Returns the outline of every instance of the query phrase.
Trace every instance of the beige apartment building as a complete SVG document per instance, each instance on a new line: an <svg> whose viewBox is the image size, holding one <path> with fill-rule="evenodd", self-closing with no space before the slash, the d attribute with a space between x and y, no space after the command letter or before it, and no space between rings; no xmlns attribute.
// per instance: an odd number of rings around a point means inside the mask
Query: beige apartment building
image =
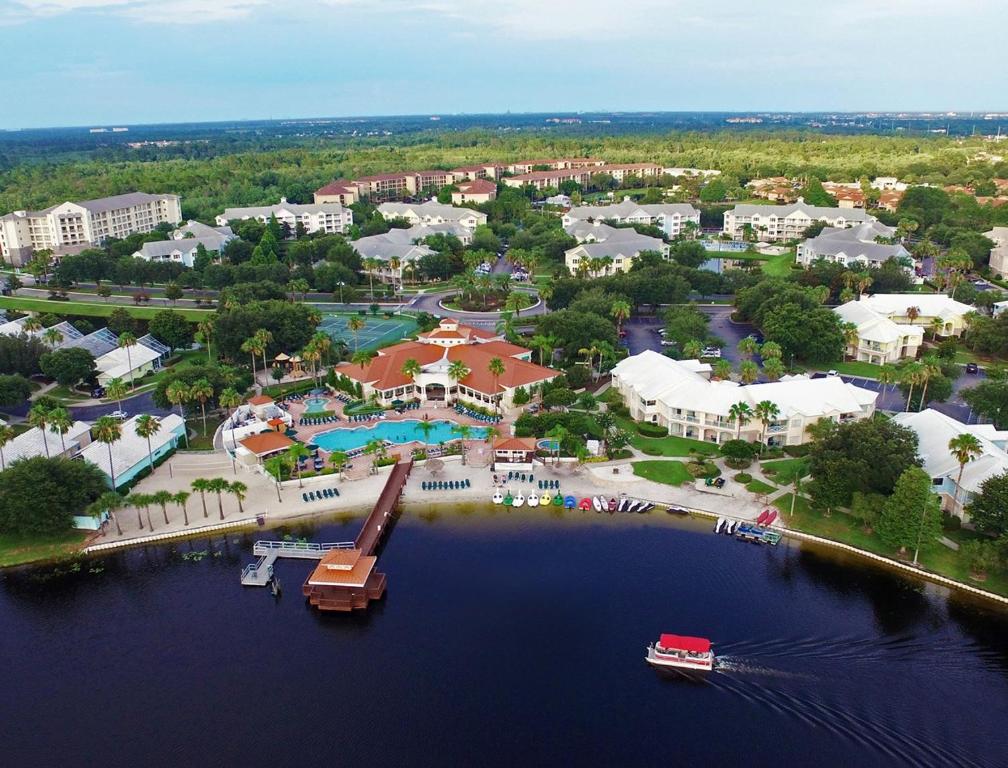
<svg viewBox="0 0 1008 768"><path fill-rule="evenodd" d="M10 265L21 266L28 262L36 250L51 249L55 254L72 253L90 246L100 245L109 238L122 239L132 234L150 232L163 223L179 224L182 220L180 198L176 195L158 195L136 192L79 202L65 202L40 211L15 211L0 218L0 257Z"/></svg>
<svg viewBox="0 0 1008 768"><path fill-rule="evenodd" d="M724 213L723 232L735 240L744 240L748 232L753 240L768 242L795 240L803 238L805 230L814 222L823 221L830 227L843 228L878 220L863 209L854 208L848 209L807 205L801 197L796 203L788 205L771 205L739 204Z"/></svg>

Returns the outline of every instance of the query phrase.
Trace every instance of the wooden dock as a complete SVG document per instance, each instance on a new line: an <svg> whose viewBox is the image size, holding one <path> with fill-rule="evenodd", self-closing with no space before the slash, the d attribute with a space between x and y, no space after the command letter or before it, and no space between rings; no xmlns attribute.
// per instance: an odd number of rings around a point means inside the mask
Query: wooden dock
<svg viewBox="0 0 1008 768"><path fill-rule="evenodd" d="M371 600L380 599L385 593L386 575L376 571L377 559L376 551L393 521L393 516L413 466L412 458L394 466L378 499L351 547L335 548L321 555L318 565L303 585L303 593L310 604L323 611L349 611L366 608Z"/></svg>
<svg viewBox="0 0 1008 768"><path fill-rule="evenodd" d="M259 558L256 563L246 566L241 575L242 586L267 586L273 576L273 567L276 560L281 557L304 559L321 560L326 553L332 550L354 549L355 542L318 543L287 541L256 541L253 547L253 555Z"/></svg>

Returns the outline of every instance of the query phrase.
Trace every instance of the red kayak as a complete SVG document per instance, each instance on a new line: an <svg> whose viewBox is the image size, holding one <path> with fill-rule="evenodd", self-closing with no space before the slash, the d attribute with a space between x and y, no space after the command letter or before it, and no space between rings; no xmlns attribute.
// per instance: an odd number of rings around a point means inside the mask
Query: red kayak
<svg viewBox="0 0 1008 768"><path fill-rule="evenodd" d="M590 511L592 507L592 503L590 499L582 498L579 504L579 509L582 511Z"/></svg>
<svg viewBox="0 0 1008 768"><path fill-rule="evenodd" d="M776 510L771 510L770 513L764 523L765 526L769 526L773 523L776 518L778 514Z"/></svg>
<svg viewBox="0 0 1008 768"><path fill-rule="evenodd" d="M618 505L618 501L614 498L610 498L608 502L608 512L611 514L616 511Z"/></svg>
<svg viewBox="0 0 1008 768"><path fill-rule="evenodd" d="M755 521L757 525L764 525L771 514L769 509L764 509L760 514Z"/></svg>

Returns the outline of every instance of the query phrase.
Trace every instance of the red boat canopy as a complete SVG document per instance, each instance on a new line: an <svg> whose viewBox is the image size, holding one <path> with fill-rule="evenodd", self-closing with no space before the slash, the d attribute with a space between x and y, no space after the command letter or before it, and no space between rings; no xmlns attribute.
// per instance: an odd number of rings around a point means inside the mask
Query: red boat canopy
<svg viewBox="0 0 1008 768"><path fill-rule="evenodd" d="M711 645L710 641L705 638L686 636L681 636L673 634L661 634L659 641L659 645L663 648L684 650L688 652L699 653L705 653L710 651Z"/></svg>

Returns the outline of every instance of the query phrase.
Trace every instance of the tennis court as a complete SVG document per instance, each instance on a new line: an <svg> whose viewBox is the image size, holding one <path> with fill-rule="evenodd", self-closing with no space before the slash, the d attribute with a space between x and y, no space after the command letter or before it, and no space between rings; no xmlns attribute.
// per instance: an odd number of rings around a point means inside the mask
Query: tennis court
<svg viewBox="0 0 1008 768"><path fill-rule="evenodd" d="M405 315L396 315L391 318L370 315L362 316L352 313L324 313L319 328L335 340L344 340L350 349L354 350L354 335L346 325L350 317L359 317L365 322L364 327L357 332L359 349L364 350L399 341L416 331L417 325L413 318Z"/></svg>

